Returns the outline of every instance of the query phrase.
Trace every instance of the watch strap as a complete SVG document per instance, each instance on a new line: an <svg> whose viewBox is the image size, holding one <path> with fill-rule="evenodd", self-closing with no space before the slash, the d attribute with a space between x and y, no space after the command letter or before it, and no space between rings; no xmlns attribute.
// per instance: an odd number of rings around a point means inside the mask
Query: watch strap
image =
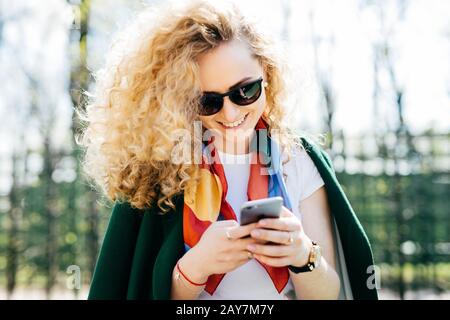
<svg viewBox="0 0 450 320"><path fill-rule="evenodd" d="M306 265L299 267L294 266L290 265L289 264L288 269L295 273L311 272L312 271L315 269L315 265L310 260L310 256ZM313 246L315 246L318 244L314 241L312 241ZM311 253L310 251L310 255L311 257ZM312 249L311 250L312 252Z"/></svg>

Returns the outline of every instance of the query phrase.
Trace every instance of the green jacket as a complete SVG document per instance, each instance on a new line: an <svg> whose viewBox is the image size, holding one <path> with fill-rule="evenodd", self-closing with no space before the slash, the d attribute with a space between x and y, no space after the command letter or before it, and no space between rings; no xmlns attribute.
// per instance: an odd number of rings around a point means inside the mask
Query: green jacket
<svg viewBox="0 0 450 320"><path fill-rule="evenodd" d="M172 272L177 261L184 253L183 228L183 219L182 214L175 214L183 207L183 195L178 195L175 199L176 208L163 215L158 214L157 206L144 210L133 208L127 202L123 203L118 202L114 205L110 219L95 269L90 288L88 299L170 299ZM376 289L369 289L366 283L369 276L366 269L370 266L374 265L371 248L367 237L350 204L337 180L330 160L327 154L316 145L302 137L303 144L318 170L325 184L330 208L335 220L340 236L352 292L354 299L378 299Z"/></svg>

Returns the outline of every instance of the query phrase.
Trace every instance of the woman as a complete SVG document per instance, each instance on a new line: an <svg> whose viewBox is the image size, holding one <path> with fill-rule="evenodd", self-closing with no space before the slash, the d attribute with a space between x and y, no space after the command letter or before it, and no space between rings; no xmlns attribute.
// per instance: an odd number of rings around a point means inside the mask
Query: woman
<svg viewBox="0 0 450 320"><path fill-rule="evenodd" d="M97 79L97 93L84 116L88 124L81 141L86 148L85 168L115 204L96 267L89 294L90 299L133 299L140 298L163 299L377 299L377 292L367 286L367 269L373 264L371 250L365 234L337 181L327 155L311 140L294 135L285 124L285 83L282 60L278 57L272 43L232 5L196 1L187 6L149 16L144 14L113 49L112 57ZM240 225L240 207L247 200L266 198L282 195L284 205L279 218L262 220L245 226Z"/></svg>

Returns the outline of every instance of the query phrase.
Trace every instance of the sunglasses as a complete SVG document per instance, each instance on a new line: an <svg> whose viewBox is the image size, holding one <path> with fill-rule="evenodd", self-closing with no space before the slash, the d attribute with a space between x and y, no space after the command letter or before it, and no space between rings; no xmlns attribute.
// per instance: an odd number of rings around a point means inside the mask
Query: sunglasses
<svg viewBox="0 0 450 320"><path fill-rule="evenodd" d="M201 96L200 101L200 109L199 111L200 115L207 116L213 115L219 112L223 107L224 97L228 96L231 102L237 105L242 106L250 105L251 104L258 100L262 92L262 87L263 79L262 77L258 79L249 83L243 84L227 92L222 94L218 93L205 93ZM264 82L264 88L268 84Z"/></svg>

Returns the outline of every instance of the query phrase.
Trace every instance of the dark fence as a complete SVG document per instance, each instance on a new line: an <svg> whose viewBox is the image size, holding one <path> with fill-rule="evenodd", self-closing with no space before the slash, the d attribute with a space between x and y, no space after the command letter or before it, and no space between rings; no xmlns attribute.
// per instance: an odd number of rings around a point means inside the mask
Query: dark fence
<svg viewBox="0 0 450 320"><path fill-rule="evenodd" d="M381 270L381 288L393 291L403 298L406 292L430 288L437 292L450 291L450 223L449 207L450 185L449 165L450 135L426 134L418 136L405 136L385 135L381 137L365 137L349 138L336 133L328 151L332 157L337 175L370 239L373 249L375 261ZM0 220L0 288L6 288L10 294L16 288L45 287L48 297L54 285L64 286L67 279L67 268L74 264L81 269L84 286L90 282L95 261L110 213L111 208L101 204L100 195L89 190L80 178L70 182L40 178L36 182L13 188L14 193L0 196L2 206ZM47 196L45 187L55 183L54 193Z"/></svg>
<svg viewBox="0 0 450 320"><path fill-rule="evenodd" d="M402 299L406 291L424 289L432 289L437 293L450 290L450 212L449 208L450 186L450 134L426 134L418 136L385 136L378 138L366 136L350 138L337 134L328 150L332 157L338 177L345 191L368 235L372 245L376 264L381 267L381 287L396 291Z"/></svg>

